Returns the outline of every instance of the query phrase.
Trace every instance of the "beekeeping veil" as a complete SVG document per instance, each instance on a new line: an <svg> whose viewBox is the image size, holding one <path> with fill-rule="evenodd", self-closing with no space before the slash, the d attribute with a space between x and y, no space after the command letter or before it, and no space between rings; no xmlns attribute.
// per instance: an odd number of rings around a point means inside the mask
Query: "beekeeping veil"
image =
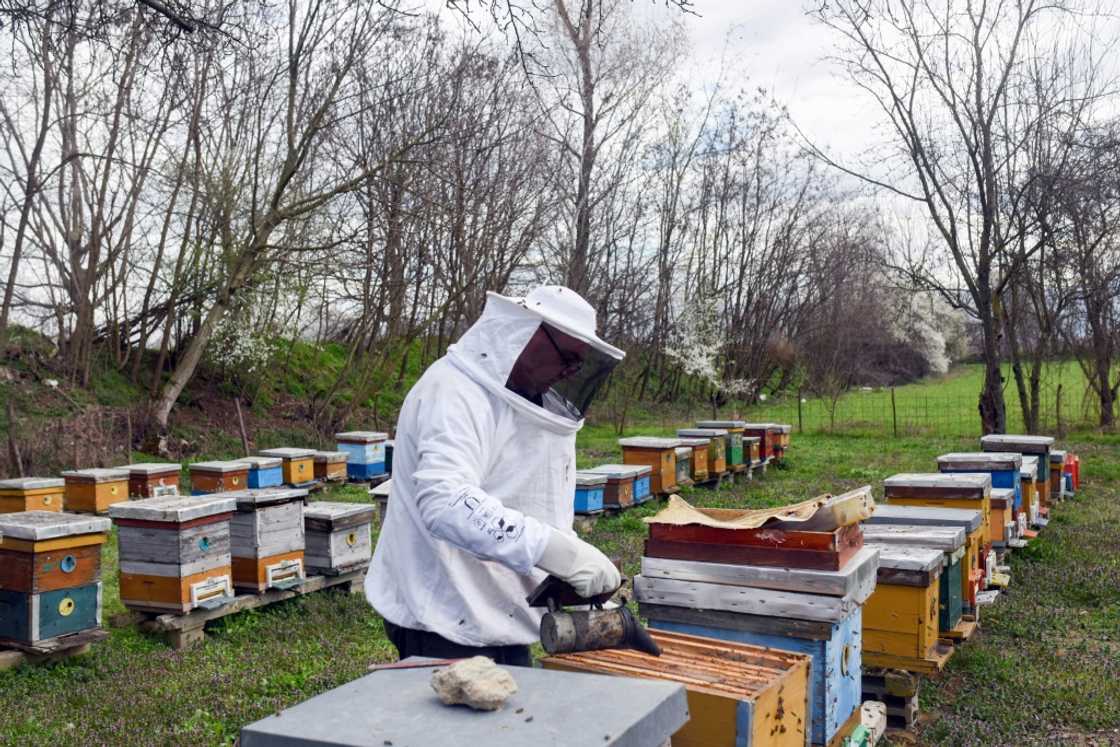
<svg viewBox="0 0 1120 747"><path fill-rule="evenodd" d="M624 357L624 352L603 341L596 332L596 313L593 307L572 290L562 286L541 286L523 298L509 297L490 292L481 317L448 351L452 361L478 382L519 410L544 420L557 428L579 427L594 397L613 369Z"/></svg>

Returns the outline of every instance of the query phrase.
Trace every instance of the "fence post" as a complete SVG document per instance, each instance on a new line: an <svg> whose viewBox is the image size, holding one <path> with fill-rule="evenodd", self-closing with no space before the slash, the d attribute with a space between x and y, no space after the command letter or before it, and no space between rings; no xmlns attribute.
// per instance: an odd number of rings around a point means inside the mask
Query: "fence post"
<svg viewBox="0 0 1120 747"><path fill-rule="evenodd" d="M1062 385L1060 382L1057 386L1056 395L1056 435L1060 438L1064 437L1062 426L1061 415Z"/></svg>
<svg viewBox="0 0 1120 747"><path fill-rule="evenodd" d="M892 418L893 430L894 438L898 439L897 414L895 392L893 385L890 389L891 400Z"/></svg>
<svg viewBox="0 0 1120 747"><path fill-rule="evenodd" d="M803 433L802 401L802 392L800 387L797 394L797 407L798 429L798 433Z"/></svg>

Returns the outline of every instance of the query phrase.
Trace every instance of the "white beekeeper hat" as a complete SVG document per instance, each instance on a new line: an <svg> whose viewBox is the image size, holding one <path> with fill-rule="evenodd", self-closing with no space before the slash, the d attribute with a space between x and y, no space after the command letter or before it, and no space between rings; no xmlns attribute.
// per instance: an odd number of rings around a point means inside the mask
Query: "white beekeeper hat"
<svg viewBox="0 0 1120 747"><path fill-rule="evenodd" d="M575 291L563 286L552 285L536 287L523 298L506 296L493 292L487 292L488 298L514 305L526 311L552 326L569 335L585 342L606 355L620 361L625 357L625 353L600 338L597 333L597 315L595 309Z"/></svg>

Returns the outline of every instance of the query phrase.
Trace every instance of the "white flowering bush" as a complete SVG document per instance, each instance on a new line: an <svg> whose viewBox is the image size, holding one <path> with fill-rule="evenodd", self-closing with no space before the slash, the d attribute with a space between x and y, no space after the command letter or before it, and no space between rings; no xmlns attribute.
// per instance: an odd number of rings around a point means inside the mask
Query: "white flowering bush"
<svg viewBox="0 0 1120 747"><path fill-rule="evenodd" d="M725 379L722 374L721 357L724 340L723 333L719 320L719 312L716 300L694 299L675 322L665 352L666 356L680 365L686 374L699 378L712 385L717 393L721 392L726 395L746 397L754 392L756 382L751 379Z"/></svg>
<svg viewBox="0 0 1120 747"><path fill-rule="evenodd" d="M273 345L270 338L250 332L253 328L235 315L227 315L216 327L207 348L207 356L210 363L226 375L250 376L264 369L273 356Z"/></svg>

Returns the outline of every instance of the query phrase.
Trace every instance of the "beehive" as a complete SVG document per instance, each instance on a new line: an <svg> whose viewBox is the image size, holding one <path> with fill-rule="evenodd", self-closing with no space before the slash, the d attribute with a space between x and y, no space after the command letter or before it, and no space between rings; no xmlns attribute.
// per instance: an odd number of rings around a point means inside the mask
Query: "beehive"
<svg viewBox="0 0 1120 747"><path fill-rule="evenodd" d="M369 480L386 472L386 442L389 434L373 431L353 431L335 434L337 449L348 454L347 470L349 478L355 480Z"/></svg>
<svg viewBox="0 0 1120 747"><path fill-rule="evenodd" d="M1048 489L1041 493L1039 497L1041 515L1048 514L1048 509L1051 501L1061 499L1062 493L1064 464L1067 454L1066 450L1052 450L1048 456Z"/></svg>
<svg viewBox="0 0 1120 747"><path fill-rule="evenodd" d="M726 461L728 470L735 472L741 472L750 464L749 453L745 451L743 441L744 435L745 421L737 420L701 420L696 423L696 428L711 429L722 429L727 431L728 437L728 444Z"/></svg>
<svg viewBox="0 0 1120 747"><path fill-rule="evenodd" d="M0 481L0 513L7 513L25 511L62 511L65 497L65 481L61 478L24 477Z"/></svg>
<svg viewBox="0 0 1120 747"><path fill-rule="evenodd" d="M1038 476L1040 460L1038 457L1032 457L1024 456L1020 474L1020 478L1022 489L1022 510L1017 518L1019 525L1019 534L1023 535L1027 530L1029 526L1033 526L1038 524L1040 504L1039 491L1040 482Z"/></svg>
<svg viewBox="0 0 1120 747"><path fill-rule="evenodd" d="M754 436L743 436L743 443L744 463L750 465L756 465L762 463L761 452L761 438Z"/></svg>
<svg viewBox="0 0 1120 747"><path fill-rule="evenodd" d="M693 483L703 483L709 481L708 456L711 439L707 438L681 438L682 443L692 451L689 455L690 478Z"/></svg>
<svg viewBox="0 0 1120 747"><path fill-rule="evenodd" d="M777 457L776 430L778 424L772 423L744 423L744 437L759 438L759 460L766 463Z"/></svg>
<svg viewBox="0 0 1120 747"><path fill-rule="evenodd" d="M1002 549L1008 547L1008 542L1015 538L1015 522L1013 518L1014 492L1011 488L993 488L991 494L991 518L993 533L992 546Z"/></svg>
<svg viewBox="0 0 1120 747"><path fill-rule="evenodd" d="M347 477L347 469L348 453L341 451L315 451L314 456L314 478L320 480L331 482L346 481Z"/></svg>
<svg viewBox="0 0 1120 747"><path fill-rule="evenodd" d="M943 552L943 564L939 579L938 616L939 631L943 634L950 634L959 627L963 613L962 567L966 550L966 531L964 527L891 524L875 524L864 527L865 541L870 544L933 549Z"/></svg>
<svg viewBox="0 0 1120 747"><path fill-rule="evenodd" d="M278 457L283 460L283 476L285 484L291 486L301 486L314 481L314 460L315 450L298 448L277 448L259 451L261 456Z"/></svg>
<svg viewBox="0 0 1120 747"><path fill-rule="evenodd" d="M634 476L633 489L633 499L634 503L639 504L648 500L653 496L652 489L652 467L648 465L625 465L632 467L637 470Z"/></svg>
<svg viewBox="0 0 1120 747"><path fill-rule="evenodd" d="M247 486L251 489L257 489L280 486L284 483L283 470L283 460L278 457L251 456L235 460L247 464L249 468L247 479Z"/></svg>
<svg viewBox="0 0 1120 747"><path fill-rule="evenodd" d="M123 468L128 471L128 490L130 498L150 498L171 488L178 494L180 483L181 465L174 463L143 463L129 465Z"/></svg>
<svg viewBox="0 0 1120 747"><path fill-rule="evenodd" d="M101 622L101 547L106 542L111 525L108 519L51 511L28 511L0 515L0 638L29 644L64 635L99 627Z"/></svg>
<svg viewBox="0 0 1120 747"><path fill-rule="evenodd" d="M308 573L339 575L364 568L369 564L372 551L371 532L374 510L373 505L335 502L313 502L304 508L305 547L305 561Z"/></svg>
<svg viewBox="0 0 1120 747"><path fill-rule="evenodd" d="M1055 439L1047 436L1040 436L1009 434L993 434L984 436L980 440L981 450L985 452L1017 453L1025 457L1029 455L1037 457L1039 461L1037 478L1041 505L1049 501L1049 486L1050 466L1049 455L1054 445ZM993 482L993 487L1012 487L1010 486Z"/></svg>
<svg viewBox="0 0 1120 747"><path fill-rule="evenodd" d="M1020 454L1008 452L968 452L944 454L937 458L939 471L943 473L987 473L991 475L991 488L1011 488L1014 495L1012 510L1017 511L1021 505L1021 492L1020 473L1022 458Z"/></svg>
<svg viewBox="0 0 1120 747"><path fill-rule="evenodd" d="M730 436L728 431L724 429L692 428L686 428L677 430L677 436L683 438L710 438L708 457L708 465L709 479L715 479L728 472L728 465L727 456Z"/></svg>
<svg viewBox="0 0 1120 747"><path fill-rule="evenodd" d="M770 424L770 431L773 441L773 449L774 457L779 460L784 459L785 452L789 448L791 441L792 426L788 424Z"/></svg>
<svg viewBox="0 0 1120 747"><path fill-rule="evenodd" d="M652 494L659 495L669 493L676 489L676 448L683 444L676 438L638 437L620 438L618 442L623 449L623 462L629 465L649 465L651 469L651 477L650 490Z"/></svg>
<svg viewBox="0 0 1120 747"><path fill-rule="evenodd" d="M197 495L242 490L246 488L249 469L249 464L239 461L207 461L189 465L189 470L192 494Z"/></svg>
<svg viewBox="0 0 1120 747"><path fill-rule="evenodd" d="M988 572L986 557L994 538L994 530L991 503L991 476L986 474L903 473L887 478L884 482L884 495L890 505L902 505L953 508L979 511L981 515L981 534L983 541L980 556L983 569Z"/></svg>
<svg viewBox="0 0 1120 747"><path fill-rule="evenodd" d="M691 477L692 471L691 465L692 451L692 447L688 445L680 446L675 449L675 463L676 481L678 486L690 486L694 483Z"/></svg>
<svg viewBox="0 0 1120 747"><path fill-rule="evenodd" d="M120 594L123 605L137 609L185 613L197 607L218 606L232 598L231 538L231 521L237 502L227 493L189 496L165 496L117 504L110 509L110 514L118 528L120 567Z"/></svg>
<svg viewBox="0 0 1120 747"><path fill-rule="evenodd" d="M606 481L603 487L603 506L609 508L624 508L636 504L635 491L636 483L640 476L644 477L647 487L646 493L648 497L648 480L650 468L645 465L605 464L587 470L587 474L595 474L605 477Z"/></svg>
<svg viewBox="0 0 1120 747"><path fill-rule="evenodd" d="M977 593L982 590L984 575L982 555L984 544L981 511L975 510L881 504L876 506L874 514L866 520L865 525L881 524L943 526L958 527L966 531L965 554L960 564L961 580L964 602L964 611L974 614L977 608Z"/></svg>
<svg viewBox="0 0 1120 747"><path fill-rule="evenodd" d="M593 514L601 512L604 507L604 494L608 479L606 475L593 472L577 471L575 483L574 510L576 514Z"/></svg>
<svg viewBox="0 0 1120 747"><path fill-rule="evenodd" d="M543 668L680 682L687 687L689 721L671 738L674 747L749 747L753 745L802 747L807 743L809 660L807 656L763 647L718 641L702 637L652 630L652 636L662 651L660 658L632 650L608 650L556 655L541 660Z"/></svg>
<svg viewBox="0 0 1120 747"><path fill-rule="evenodd" d="M67 511L86 513L104 513L110 505L128 499L128 472L121 469L111 469L93 468L61 472L65 482L65 506Z"/></svg>
<svg viewBox="0 0 1120 747"><path fill-rule="evenodd" d="M876 589L864 606L863 629L863 662L865 666L902 669L917 672L939 671L948 657L939 648L939 578L943 563L944 552L934 549L879 545L880 559Z"/></svg>
<svg viewBox="0 0 1120 747"><path fill-rule="evenodd" d="M299 488L269 488L267 489L238 491L230 495L236 502L236 512L231 519L231 547L233 584L235 588L260 593L269 588L288 588L299 584L305 576L304 565L305 542L303 512L304 502L309 491Z"/></svg>

